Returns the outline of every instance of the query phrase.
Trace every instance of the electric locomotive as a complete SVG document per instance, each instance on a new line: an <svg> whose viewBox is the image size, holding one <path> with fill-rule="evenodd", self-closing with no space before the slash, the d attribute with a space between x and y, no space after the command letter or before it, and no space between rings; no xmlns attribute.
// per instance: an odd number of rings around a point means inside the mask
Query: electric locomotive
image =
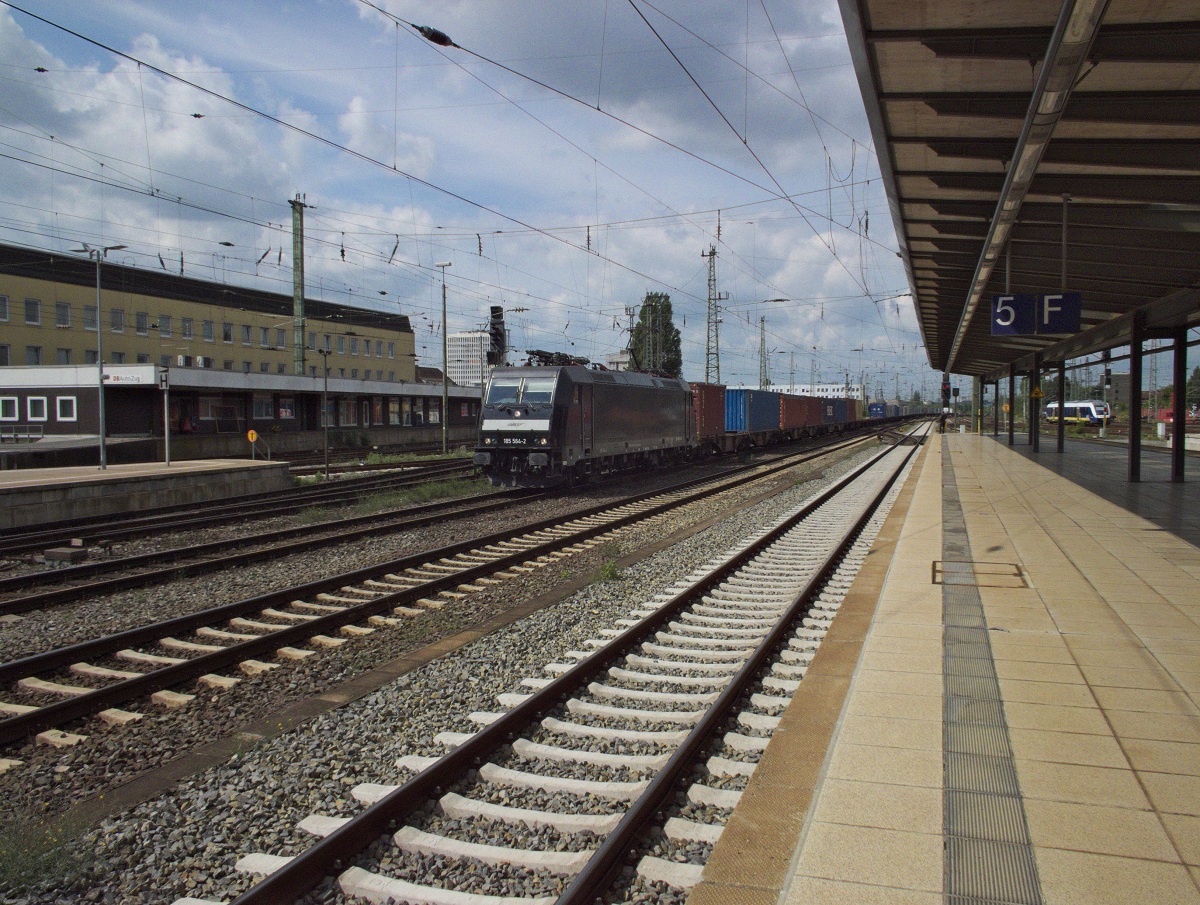
<svg viewBox="0 0 1200 905"><path fill-rule="evenodd" d="M494 486L549 487L636 467L651 467L688 458L696 447L696 425L690 388L686 381L634 372L595 370L579 365L496 368L487 384L474 460Z"/></svg>

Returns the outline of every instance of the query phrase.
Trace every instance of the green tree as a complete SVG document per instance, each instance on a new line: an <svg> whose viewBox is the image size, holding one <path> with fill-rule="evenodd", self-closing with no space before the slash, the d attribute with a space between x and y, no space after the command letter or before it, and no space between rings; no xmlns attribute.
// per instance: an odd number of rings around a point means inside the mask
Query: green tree
<svg viewBox="0 0 1200 905"><path fill-rule="evenodd" d="M681 377L682 367L681 333L674 325L671 301L667 293L647 292L631 337L630 346L631 360L637 370L652 371L672 377Z"/></svg>

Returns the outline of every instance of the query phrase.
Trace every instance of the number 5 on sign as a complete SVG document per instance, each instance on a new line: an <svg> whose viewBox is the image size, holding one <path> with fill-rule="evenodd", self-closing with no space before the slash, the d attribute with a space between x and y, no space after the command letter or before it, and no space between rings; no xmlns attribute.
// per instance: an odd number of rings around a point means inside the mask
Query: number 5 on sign
<svg viewBox="0 0 1200 905"><path fill-rule="evenodd" d="M1036 296L1025 294L993 295L992 306L991 335L1026 335L1035 333L1036 318L1035 305Z"/></svg>

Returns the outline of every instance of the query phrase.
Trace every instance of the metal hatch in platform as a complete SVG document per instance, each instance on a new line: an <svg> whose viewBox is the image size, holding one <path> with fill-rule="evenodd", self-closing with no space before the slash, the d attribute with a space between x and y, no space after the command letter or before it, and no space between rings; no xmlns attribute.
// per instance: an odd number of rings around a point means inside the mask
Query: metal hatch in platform
<svg viewBox="0 0 1200 905"><path fill-rule="evenodd" d="M1025 569L1018 564L1012 563L969 561L936 561L932 562L932 584L937 585L1000 588L1031 588Z"/></svg>

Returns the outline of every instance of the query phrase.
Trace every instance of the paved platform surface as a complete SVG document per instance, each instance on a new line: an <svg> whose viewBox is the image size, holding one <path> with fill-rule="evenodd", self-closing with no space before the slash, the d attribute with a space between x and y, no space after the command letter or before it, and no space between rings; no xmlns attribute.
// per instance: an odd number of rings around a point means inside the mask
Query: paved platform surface
<svg viewBox="0 0 1200 905"><path fill-rule="evenodd" d="M1087 450L1040 454L1035 461L989 436L947 435L932 437L772 741L689 902L695 905L846 903L1121 903L1200 903L1200 549L1163 525L1184 526L1200 507L1200 482L1149 489L1110 488L1118 499L1157 518L1154 522L1058 474L1076 470L1094 485L1106 487L1100 454L1089 465Z"/></svg>
<svg viewBox="0 0 1200 905"><path fill-rule="evenodd" d="M261 491L284 490L292 485L286 462L232 460L187 460L171 463L112 464L102 471L98 466L70 466L54 468L0 470L0 532L23 529L73 519L119 516L165 506L188 506Z"/></svg>
<svg viewBox="0 0 1200 905"><path fill-rule="evenodd" d="M0 490L30 487L37 487L86 482L116 482L145 477L177 477L184 478L192 474L219 471L232 471L266 467L281 464L264 460L253 461L233 459L211 459L207 460L186 460L173 462L168 466L161 462L129 464L111 464L103 470L96 466L74 466L47 468L0 470Z"/></svg>

